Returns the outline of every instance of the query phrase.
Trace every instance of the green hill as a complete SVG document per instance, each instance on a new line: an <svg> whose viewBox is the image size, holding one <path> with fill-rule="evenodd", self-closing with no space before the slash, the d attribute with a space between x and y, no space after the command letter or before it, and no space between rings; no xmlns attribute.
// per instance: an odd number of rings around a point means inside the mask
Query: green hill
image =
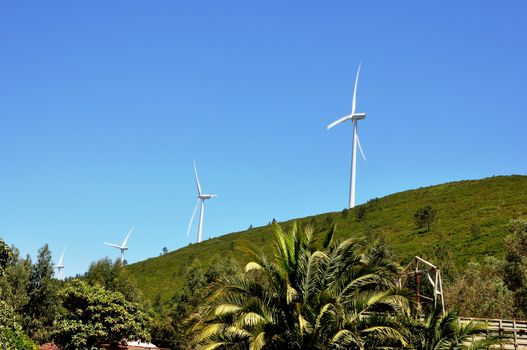
<svg viewBox="0 0 527 350"><path fill-rule="evenodd" d="M370 201L351 210L317 215L293 220L301 225L308 224L314 225L316 233L325 232L333 223L337 224L337 238L357 237L374 233L379 233L385 236L401 263L406 263L415 255L427 257L432 255L433 244L440 243L451 251L454 264L460 266L472 259L478 259L486 255L501 255L503 238L506 233L506 226L511 219L523 218L527 217L527 176L500 176L478 180L452 182L398 193ZM145 260L128 266L146 297L152 300L159 293L163 299L170 298L181 284L187 268L197 258L203 266L207 266L215 257L232 254L245 241L255 244L268 253L272 251L273 232L271 226L267 225L210 239L199 244L193 244L162 256ZM430 204L437 212L437 221L429 231L417 229L413 217L416 210ZM237 252L237 256L241 263L247 262L248 257ZM292 224L292 220L281 224L286 226Z"/></svg>

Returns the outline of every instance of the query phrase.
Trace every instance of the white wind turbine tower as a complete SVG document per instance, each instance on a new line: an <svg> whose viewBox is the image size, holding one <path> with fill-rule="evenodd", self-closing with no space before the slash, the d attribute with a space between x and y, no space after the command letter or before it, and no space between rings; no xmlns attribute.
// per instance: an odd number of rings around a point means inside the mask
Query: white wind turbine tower
<svg viewBox="0 0 527 350"><path fill-rule="evenodd" d="M132 227L129 231L127 235L121 245L116 244L112 243L104 242L104 244L115 248L120 250L121 255L120 256L121 264L123 264L124 258L124 252L129 249L128 248L127 243L129 238L131 234L134 229L134 227Z"/></svg>
<svg viewBox="0 0 527 350"><path fill-rule="evenodd" d="M200 216L198 229L197 242L199 244L202 240L202 235L203 221L205 206L205 200L212 198L217 197L217 195L209 194L202 194L201 187L199 181L195 161L194 166L195 177L198 193L198 200L188 226L187 236L188 236L199 204L201 201Z"/></svg>
<svg viewBox="0 0 527 350"><path fill-rule="evenodd" d="M356 113L356 100L357 88L359 76L361 65L359 64L355 82L352 104L352 113L333 122L327 126L328 131L331 128L348 120L351 120L353 124L353 134L352 153L350 183L349 204L349 208L353 208L355 205L355 194L356 172L356 150L358 146L360 152L365 162L366 158L362 149L359 139L357 129L357 121L366 118L366 113Z"/></svg>
<svg viewBox="0 0 527 350"><path fill-rule="evenodd" d="M63 260L66 247L64 247L58 263L56 265L52 266L57 269L57 279L62 279L62 273L61 273L63 268L64 268Z"/></svg>

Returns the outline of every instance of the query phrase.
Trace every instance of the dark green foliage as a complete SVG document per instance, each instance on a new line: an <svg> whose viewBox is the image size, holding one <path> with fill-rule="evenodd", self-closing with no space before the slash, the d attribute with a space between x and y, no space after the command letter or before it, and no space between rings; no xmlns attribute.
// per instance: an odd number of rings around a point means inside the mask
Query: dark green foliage
<svg viewBox="0 0 527 350"><path fill-rule="evenodd" d="M182 335L184 336L184 326L181 332L179 330L179 324L174 322L173 318L169 315L165 313L156 313L151 322L150 327L150 333L152 337L152 342L160 347L180 350L181 349L185 349L185 338L182 339Z"/></svg>
<svg viewBox="0 0 527 350"><path fill-rule="evenodd" d="M153 309L153 321L151 327L151 331L152 339L156 345L173 349L189 349L191 334L189 334L189 328L193 326L190 319L197 309L210 294L213 286L221 279L227 276L235 276L242 273L236 261L232 257L222 258L214 257L211 265L206 270L195 260L188 268L184 279L185 281L183 288L175 291L172 297L169 301L163 302L159 294L154 303Z"/></svg>
<svg viewBox="0 0 527 350"><path fill-rule="evenodd" d="M446 305L455 306L461 315L467 317L477 317L500 318L508 319L521 318L514 305L514 293L508 289L504 281L503 266L503 261L488 256L482 263L470 262L463 271L459 273L455 281L445 286L445 291Z"/></svg>
<svg viewBox="0 0 527 350"><path fill-rule="evenodd" d="M11 250L7 244L0 238L0 274L2 274L4 269L10 261L12 259L13 255Z"/></svg>
<svg viewBox="0 0 527 350"><path fill-rule="evenodd" d="M514 292L515 304L519 311L525 316L527 316L527 221L521 220L515 220L510 223L509 234L505 240L505 247L506 251L505 260L506 263L504 269L505 281L510 289Z"/></svg>
<svg viewBox="0 0 527 350"><path fill-rule="evenodd" d="M14 309L9 306L6 302L0 300L0 349L11 350L36 350L38 348L22 329L20 320Z"/></svg>
<svg viewBox="0 0 527 350"><path fill-rule="evenodd" d="M125 269L121 264L119 260L113 262L108 258L103 258L96 262L92 263L83 278L90 284L100 286L110 291L120 292L128 301L137 302L142 302L142 295L136 284L135 280L128 270Z"/></svg>
<svg viewBox="0 0 527 350"><path fill-rule="evenodd" d="M23 332L22 328L18 326L13 328L6 328L0 327L0 346L2 349L9 350L11 349L16 350L37 350L38 346L30 339L28 335Z"/></svg>
<svg viewBox="0 0 527 350"><path fill-rule="evenodd" d="M414 214L414 218L417 228L421 228L426 227L428 232L430 229L430 227L436 220L437 211L432 206L428 205L426 206L418 209Z"/></svg>
<svg viewBox="0 0 527 350"><path fill-rule="evenodd" d="M5 322L0 318L0 349L33 349L34 343L24 334L29 334L36 343L43 343L51 340L52 335L66 339L69 335L74 345L69 348L76 349L83 349L82 342L90 343L94 337L100 337L101 332L111 332L118 335L123 332L115 327L128 327L126 323L120 326L118 323L127 321L110 314L104 315L109 310L97 309L98 305L105 308L109 303L116 309L115 314L129 310L136 317L141 317L143 307L129 302L123 303L119 300L124 298L119 292L117 297L110 297L111 292L103 289L99 286L125 292L129 300L138 300L140 295L130 273L121 266L105 260L92 264L86 279L98 287L87 287L78 292L77 298L85 297L85 303L77 303L78 309L62 310L59 292L64 283L53 278L53 269L51 261L51 252L46 244L38 252L37 260L33 265L30 258L20 259L18 249L13 248L10 259L3 269L4 273L0 275L0 303L4 310L9 310L13 319L9 322ZM86 314L90 303L92 303L92 313L100 311L97 317L106 317L109 324L89 325L79 323L80 309ZM145 333L146 318L139 324L140 332ZM59 329L56 322L60 315L61 323ZM109 323L118 322L113 329ZM60 329L62 333L53 333Z"/></svg>
<svg viewBox="0 0 527 350"><path fill-rule="evenodd" d="M121 293L108 291L98 286L91 286L77 278L67 283L60 293L61 303L64 309L63 314L56 323L54 329L54 340L66 350L83 349L89 349L103 343L116 344L122 343L124 339L133 340L149 341L150 339L147 329L150 322L148 316L143 312L138 304L126 300Z"/></svg>
<svg viewBox="0 0 527 350"><path fill-rule="evenodd" d="M455 305L463 315L474 317L505 318L524 319L527 315L527 220L512 220L507 228L508 234L503 244L503 249L506 253L503 260L493 257L486 257L483 261L475 262L470 262L466 268L458 272L455 281L445 286L446 296L448 305ZM449 257L444 257L441 263L448 266Z"/></svg>
<svg viewBox="0 0 527 350"><path fill-rule="evenodd" d="M46 244L39 249L36 263L33 265L29 281L27 293L29 298L28 302L23 309L23 313L27 316L27 321L26 328L33 339L41 343L43 343L50 340L50 333L59 310L58 291L58 281L53 278L53 269L51 261L51 252Z"/></svg>
<svg viewBox="0 0 527 350"><path fill-rule="evenodd" d="M19 252L16 248L12 248L12 255L4 269L4 273L0 277L0 302L4 303L12 311L16 321L16 327L11 327L9 333L11 337L20 337L21 344L26 342L24 334L28 334L37 342L43 342L49 340L53 322L58 312L58 292L59 283L52 278L53 270L51 263L51 253L46 245L40 249L36 263L33 265L29 257L22 260L19 256Z"/></svg>
<svg viewBox="0 0 527 350"><path fill-rule="evenodd" d="M363 205L362 205L355 208L355 216L357 221L361 221L365 219L367 214L367 208Z"/></svg>
<svg viewBox="0 0 527 350"><path fill-rule="evenodd" d="M28 291L29 291L30 278L32 273L32 264L30 258L22 259L20 258L18 249L12 248L13 256L8 265L4 268L4 274L0 276L0 300L4 301L19 315L23 313L25 307L29 301Z"/></svg>
<svg viewBox="0 0 527 350"><path fill-rule="evenodd" d="M369 211L377 210L381 209L381 200L378 198L373 198L367 201L366 205Z"/></svg>

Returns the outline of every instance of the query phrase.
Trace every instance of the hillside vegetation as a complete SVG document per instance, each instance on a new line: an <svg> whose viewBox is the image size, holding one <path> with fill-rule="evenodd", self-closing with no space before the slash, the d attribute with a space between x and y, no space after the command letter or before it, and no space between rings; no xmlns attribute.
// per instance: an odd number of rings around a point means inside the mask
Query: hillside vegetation
<svg viewBox="0 0 527 350"><path fill-rule="evenodd" d="M286 226L291 225L294 220L300 225L312 224L316 233L326 232L333 224L337 224L337 235L339 239L380 234L386 238L401 264L407 263L413 256L418 255L434 260L438 247L447 249L454 265L462 266L471 260L478 260L487 255L501 256L503 247L502 242L505 235L506 227L510 220L527 217L527 176L500 176L478 180L460 181L406 191L375 199L353 209L301 218L281 223ZM237 260L242 264L247 262L248 256L239 250L249 242L267 253L272 252L273 230L271 224L210 239L199 244L193 244L161 256L136 263L127 267L134 276L146 297L152 300L159 296L165 300L171 297L181 285L184 276L189 266L197 261L203 266L207 266L220 257L236 254ZM437 220L431 227L430 232L424 228L417 228L414 219L415 210L429 205L437 211Z"/></svg>

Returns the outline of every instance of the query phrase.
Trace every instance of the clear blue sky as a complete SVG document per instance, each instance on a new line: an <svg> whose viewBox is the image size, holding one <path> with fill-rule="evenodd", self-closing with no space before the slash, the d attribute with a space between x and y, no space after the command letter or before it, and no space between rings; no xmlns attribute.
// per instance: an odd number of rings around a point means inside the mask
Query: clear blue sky
<svg viewBox="0 0 527 350"><path fill-rule="evenodd" d="M204 230L204 239L279 220L343 209L347 203L351 147L351 127L348 123L326 132L326 124L350 112L354 77L359 61L363 63L358 94L358 111L369 113L358 129L368 162L358 161L357 197L359 203L394 192L454 180L480 178L500 174L527 174L527 33L525 1L264 1L16 1L0 2L0 236L34 257L38 248L48 242L56 258L67 244L65 275L85 272L91 262L105 256L118 257L118 251L102 245L103 241L120 242L130 227L135 226L126 257L130 263L158 255L165 245L172 251L195 240L196 225L188 239L185 232L196 200L192 163L195 158L204 190L221 196L208 202Z"/></svg>

